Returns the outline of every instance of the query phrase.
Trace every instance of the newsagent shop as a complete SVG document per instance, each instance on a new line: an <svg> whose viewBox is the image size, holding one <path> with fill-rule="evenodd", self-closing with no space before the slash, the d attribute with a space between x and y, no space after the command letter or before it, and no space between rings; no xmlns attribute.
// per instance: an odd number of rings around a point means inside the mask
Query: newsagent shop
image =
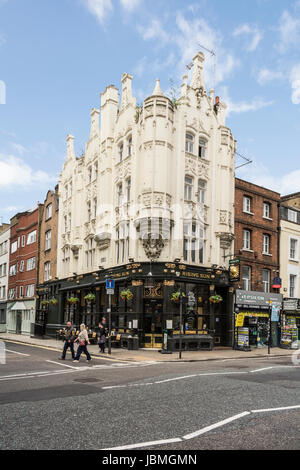
<svg viewBox="0 0 300 470"><path fill-rule="evenodd" d="M280 347L287 349L298 349L300 342L300 299L290 298L283 298L283 307L281 325L281 336Z"/></svg>
<svg viewBox="0 0 300 470"><path fill-rule="evenodd" d="M205 268L176 263L133 263L108 270L102 270L89 274L72 277L68 279L51 281L37 287L39 323L43 325L44 334L54 337L69 319L77 328L83 321L89 328L90 332L94 332L103 316L107 317L108 297L106 290L106 279L115 279L115 289L111 299L111 318L112 334L119 339L126 335L133 334L138 336L139 347L162 348L163 334L167 327L170 337L180 334L180 310L184 335L189 339L184 346L188 349L200 348L191 339L203 339L203 348L211 349L208 344L231 346L232 337L233 286L230 282L228 271L220 268Z"/></svg>
<svg viewBox="0 0 300 470"><path fill-rule="evenodd" d="M272 346L279 346L280 342L280 315L282 307L282 294L270 293L265 293L253 291L236 290L235 301L235 334L234 347L237 349L251 349L251 347L260 348L267 347L269 339L269 320L271 325L271 342Z"/></svg>

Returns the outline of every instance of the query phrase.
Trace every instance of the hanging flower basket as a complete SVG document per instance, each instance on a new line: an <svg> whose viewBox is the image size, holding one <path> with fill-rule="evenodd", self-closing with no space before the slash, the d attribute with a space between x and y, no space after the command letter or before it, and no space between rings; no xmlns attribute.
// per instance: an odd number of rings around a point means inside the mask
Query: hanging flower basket
<svg viewBox="0 0 300 470"><path fill-rule="evenodd" d="M210 303L217 304L222 302L223 300L223 298L219 295L211 295L209 299Z"/></svg>
<svg viewBox="0 0 300 470"><path fill-rule="evenodd" d="M96 298L95 294L91 293L87 294L84 298L86 301L90 302L94 302Z"/></svg>
<svg viewBox="0 0 300 470"><path fill-rule="evenodd" d="M131 300L133 298L133 294L130 289L125 290L125 289L121 291L120 296L122 300Z"/></svg>
<svg viewBox="0 0 300 470"><path fill-rule="evenodd" d="M42 300L41 303L42 306L46 306L49 305L49 301L47 300Z"/></svg>
<svg viewBox="0 0 300 470"><path fill-rule="evenodd" d="M79 302L79 298L75 297L72 297L68 298L68 303L73 304L75 304Z"/></svg>
<svg viewBox="0 0 300 470"><path fill-rule="evenodd" d="M50 304L53 305L57 305L58 304L58 300L55 298L51 298L49 301Z"/></svg>
<svg viewBox="0 0 300 470"><path fill-rule="evenodd" d="M175 302L179 302L180 300L180 291L176 291L178 292L174 292L171 297L171 300ZM185 293L181 292L183 293L181 293L182 297L186 297Z"/></svg>

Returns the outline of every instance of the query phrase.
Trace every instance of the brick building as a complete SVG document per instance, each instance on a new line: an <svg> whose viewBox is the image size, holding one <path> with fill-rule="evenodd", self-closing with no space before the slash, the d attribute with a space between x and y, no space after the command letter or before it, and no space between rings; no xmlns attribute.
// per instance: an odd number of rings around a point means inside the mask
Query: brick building
<svg viewBox="0 0 300 470"><path fill-rule="evenodd" d="M32 210L16 214L11 220L9 264L8 296L7 313L7 331L13 333L25 334L29 335L31 330L31 324L35 322L35 301L38 266L39 234L39 222L42 209L42 204L40 204Z"/></svg>
<svg viewBox="0 0 300 470"><path fill-rule="evenodd" d="M272 288L272 281L279 273L279 236L280 232L279 223L279 214L280 194L278 193L240 179L236 177L235 188L235 255L239 256L241 261L241 278L238 287L244 290L248 290L266 292L275 292Z"/></svg>

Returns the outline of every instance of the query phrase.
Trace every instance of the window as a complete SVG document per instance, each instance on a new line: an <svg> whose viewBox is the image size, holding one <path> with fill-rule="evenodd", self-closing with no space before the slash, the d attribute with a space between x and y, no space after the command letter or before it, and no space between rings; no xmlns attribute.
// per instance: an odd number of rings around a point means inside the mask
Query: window
<svg viewBox="0 0 300 470"><path fill-rule="evenodd" d="M21 260L20 262L20 266L19 271L22 272L24 271L24 260Z"/></svg>
<svg viewBox="0 0 300 470"><path fill-rule="evenodd" d="M269 220L271 212L271 207L269 203L263 203L263 216L264 218L268 218Z"/></svg>
<svg viewBox="0 0 300 470"><path fill-rule="evenodd" d="M90 239L86 241L86 248L85 252L86 260L86 267L89 268L93 267L93 266L95 263L95 249L94 242L92 238L90 238Z"/></svg>
<svg viewBox="0 0 300 470"><path fill-rule="evenodd" d="M44 265L44 281L49 281L50 279L50 262L46 262Z"/></svg>
<svg viewBox="0 0 300 470"><path fill-rule="evenodd" d="M263 254L270 254L270 236L266 234L264 234L263 237Z"/></svg>
<svg viewBox="0 0 300 470"><path fill-rule="evenodd" d="M88 169L88 184L91 183L92 179L92 169L91 165Z"/></svg>
<svg viewBox="0 0 300 470"><path fill-rule="evenodd" d="M65 185L65 197L67 200L69 196L68 193L68 185Z"/></svg>
<svg viewBox="0 0 300 470"><path fill-rule="evenodd" d="M13 289L9 289L9 290L8 298L10 299L14 299L15 297L16 292L15 288L11 288Z"/></svg>
<svg viewBox="0 0 300 470"><path fill-rule="evenodd" d="M35 288L34 284L30 285L27 285L26 288L26 297L33 297L34 295L34 286Z"/></svg>
<svg viewBox="0 0 300 470"><path fill-rule="evenodd" d="M64 216L64 228L65 234L68 230L67 221L67 216Z"/></svg>
<svg viewBox="0 0 300 470"><path fill-rule="evenodd" d="M19 289L19 295L22 299L23 295L23 288L24 290L23 286L20 286Z"/></svg>
<svg viewBox="0 0 300 470"><path fill-rule="evenodd" d="M203 139L199 138L198 156L198 157L202 158L206 158L206 156L207 142Z"/></svg>
<svg viewBox="0 0 300 470"><path fill-rule="evenodd" d="M131 185L131 178L128 178L126 181L126 200L128 204L130 201Z"/></svg>
<svg viewBox="0 0 300 470"><path fill-rule="evenodd" d="M22 235L21 240L21 246L24 247L25 247L25 239L26 241L25 235Z"/></svg>
<svg viewBox="0 0 300 470"><path fill-rule="evenodd" d="M290 241L290 256L289 254L290 259L295 260L297 260L298 256L298 240L296 239L291 238Z"/></svg>
<svg viewBox="0 0 300 470"><path fill-rule="evenodd" d="M6 310L4 309L0 309L0 324L6 324Z"/></svg>
<svg viewBox="0 0 300 470"><path fill-rule="evenodd" d="M124 148L123 143L119 145L118 150L119 158L119 162L121 162L123 158L123 150Z"/></svg>
<svg viewBox="0 0 300 470"><path fill-rule="evenodd" d="M204 262L205 235L205 230L196 222L190 223L184 223L183 232L184 232L183 241L183 255L184 261L203 264Z"/></svg>
<svg viewBox="0 0 300 470"><path fill-rule="evenodd" d="M270 292L270 270L266 269L263 269L262 272L262 278L263 292L268 293Z"/></svg>
<svg viewBox="0 0 300 470"><path fill-rule="evenodd" d="M289 297L291 298L295 298L295 294L296 280L297 276L292 274L290 274L289 277Z"/></svg>
<svg viewBox="0 0 300 470"><path fill-rule="evenodd" d="M72 223L71 217L71 213L69 213L68 218L68 231L71 231L71 221Z"/></svg>
<svg viewBox="0 0 300 470"><path fill-rule="evenodd" d="M116 263L118 264L124 262L127 258L128 260L129 252L129 223L121 223L118 228L116 232Z"/></svg>
<svg viewBox="0 0 300 470"><path fill-rule="evenodd" d="M90 222L91 220L91 203L89 200L87 203L87 222Z"/></svg>
<svg viewBox="0 0 300 470"><path fill-rule="evenodd" d="M297 212L293 210L289 209L288 210L288 219L289 221L297 223Z"/></svg>
<svg viewBox="0 0 300 470"><path fill-rule="evenodd" d="M36 231L37 230L33 231L28 234L27 241L27 245L28 245L32 244L36 242Z"/></svg>
<svg viewBox="0 0 300 470"><path fill-rule="evenodd" d="M34 257L27 259L27 261L26 270L29 271L35 269L35 257Z"/></svg>
<svg viewBox="0 0 300 470"><path fill-rule="evenodd" d="M204 204L205 202L206 186L206 182L201 180L198 180L198 202Z"/></svg>
<svg viewBox="0 0 300 470"><path fill-rule="evenodd" d="M46 208L46 220L50 219L52 216L52 204L49 204Z"/></svg>
<svg viewBox="0 0 300 470"><path fill-rule="evenodd" d="M185 148L186 152L190 153L194 153L194 136L192 134L188 133L186 135Z"/></svg>
<svg viewBox="0 0 300 470"><path fill-rule="evenodd" d="M120 183L119 185L118 183L117 190L117 205L120 206L122 205L122 183Z"/></svg>
<svg viewBox="0 0 300 470"><path fill-rule="evenodd" d="M242 269L242 278L243 290L247 290L247 291L251 290L251 267L247 266L243 266Z"/></svg>
<svg viewBox="0 0 300 470"><path fill-rule="evenodd" d="M12 243L11 246L11 253L15 253L17 251L18 245L17 241L16 241Z"/></svg>
<svg viewBox="0 0 300 470"><path fill-rule="evenodd" d="M184 196L185 200L189 201L192 200L193 190L193 178L188 176L185 177L185 181Z"/></svg>
<svg viewBox="0 0 300 470"><path fill-rule="evenodd" d="M93 203L93 219L96 219L97 213L97 198L94 198Z"/></svg>
<svg viewBox="0 0 300 470"><path fill-rule="evenodd" d="M9 275L12 276L16 275L16 265L14 265L10 266L10 268Z"/></svg>
<svg viewBox="0 0 300 470"><path fill-rule="evenodd" d="M97 161L94 165L94 179L97 180L98 176L98 165Z"/></svg>
<svg viewBox="0 0 300 470"><path fill-rule="evenodd" d="M251 250L251 231L247 230L243 230L243 249L246 250Z"/></svg>
<svg viewBox="0 0 300 470"><path fill-rule="evenodd" d="M1 265L0 266L0 277L2 277L6 276L7 266L7 264L5 263Z"/></svg>
<svg viewBox="0 0 300 470"><path fill-rule="evenodd" d="M66 275L69 273L70 267L70 250L69 248L65 248L64 250L63 248L63 256L62 260L63 268L63 274Z"/></svg>
<svg viewBox="0 0 300 470"><path fill-rule="evenodd" d="M128 152L128 156L131 156L132 154L132 137L129 137L128 141L127 142Z"/></svg>
<svg viewBox="0 0 300 470"><path fill-rule="evenodd" d="M51 248L51 234L52 234L51 230L50 230L45 233L45 250L50 250Z"/></svg>
<svg viewBox="0 0 300 470"><path fill-rule="evenodd" d="M250 213L251 213L251 199L250 197L244 196L243 199L243 212Z"/></svg>

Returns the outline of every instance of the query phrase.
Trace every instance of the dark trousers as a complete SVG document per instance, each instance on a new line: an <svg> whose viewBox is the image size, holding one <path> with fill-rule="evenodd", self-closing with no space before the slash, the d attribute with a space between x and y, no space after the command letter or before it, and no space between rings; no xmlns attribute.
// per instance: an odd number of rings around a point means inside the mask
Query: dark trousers
<svg viewBox="0 0 300 470"><path fill-rule="evenodd" d="M87 358L87 360L91 360L91 357L87 349L87 347L86 345L80 346L82 345L79 345L77 351L76 358L74 359L79 360L82 353L83 352L84 352Z"/></svg>
<svg viewBox="0 0 300 470"><path fill-rule="evenodd" d="M105 353L105 342L101 343L98 343L100 350L100 352Z"/></svg>
<svg viewBox="0 0 300 470"><path fill-rule="evenodd" d="M65 359L66 355L67 349L70 348L73 360L75 357L74 348L74 344L71 340L71 342L65 341L64 346L64 347L62 355L62 359Z"/></svg>

